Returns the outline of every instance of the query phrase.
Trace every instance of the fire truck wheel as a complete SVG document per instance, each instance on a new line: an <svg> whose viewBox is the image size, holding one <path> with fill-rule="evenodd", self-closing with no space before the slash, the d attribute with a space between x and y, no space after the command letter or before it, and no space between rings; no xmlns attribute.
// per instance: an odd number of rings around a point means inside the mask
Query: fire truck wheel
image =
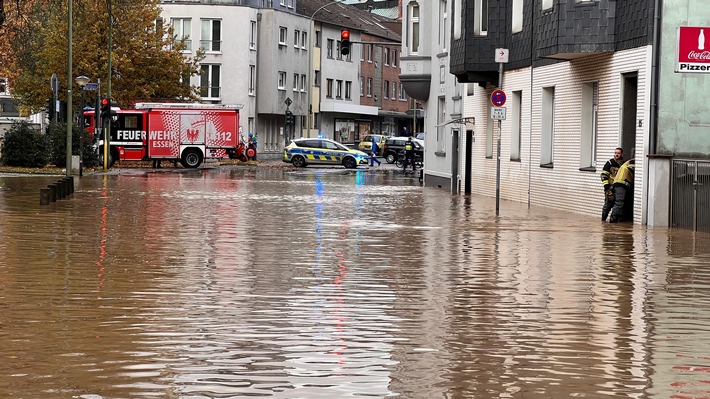
<svg viewBox="0 0 710 399"><path fill-rule="evenodd" d="M112 149L109 152L108 166L109 168L113 167L118 158L118 154L117 154L116 150ZM101 167L104 163L104 161L103 152L99 152L99 164Z"/></svg>
<svg viewBox="0 0 710 399"><path fill-rule="evenodd" d="M306 165L306 163L305 158L299 155L295 155L297 156L293 156L292 160L291 160L293 165L296 167L305 167Z"/></svg>
<svg viewBox="0 0 710 399"><path fill-rule="evenodd" d="M197 149L193 148L189 148L184 151L182 156L181 163L184 167L189 168L196 168L200 166L203 160L201 152Z"/></svg>
<svg viewBox="0 0 710 399"><path fill-rule="evenodd" d="M343 160L343 165L346 167L344 168L353 169L357 167L357 162L353 157L349 156L344 159Z"/></svg>

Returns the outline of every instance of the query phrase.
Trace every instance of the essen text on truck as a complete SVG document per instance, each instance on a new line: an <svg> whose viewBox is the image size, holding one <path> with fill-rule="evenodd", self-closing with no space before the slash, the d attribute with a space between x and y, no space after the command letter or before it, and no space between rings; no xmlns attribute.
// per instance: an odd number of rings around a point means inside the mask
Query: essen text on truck
<svg viewBox="0 0 710 399"><path fill-rule="evenodd" d="M111 125L109 144L109 167L119 160L158 160L179 161L185 168L198 168L205 159L217 159L235 155L240 142L239 137L239 112L241 106L233 105L187 104L181 103L137 103L134 110L112 110L110 120ZM104 156L104 136L101 129L95 130L94 112L85 112L89 132L96 132L95 136L100 158Z"/></svg>

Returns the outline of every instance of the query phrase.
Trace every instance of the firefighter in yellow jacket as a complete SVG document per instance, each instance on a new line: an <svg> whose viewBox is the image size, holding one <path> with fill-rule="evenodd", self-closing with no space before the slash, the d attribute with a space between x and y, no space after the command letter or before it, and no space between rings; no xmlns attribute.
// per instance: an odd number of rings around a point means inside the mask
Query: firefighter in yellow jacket
<svg viewBox="0 0 710 399"><path fill-rule="evenodd" d="M614 205L611 211L610 223L615 223L626 220L632 220L633 198L635 164L635 160L633 159L625 162L618 171L613 183L615 199Z"/></svg>
<svg viewBox="0 0 710 399"><path fill-rule="evenodd" d="M605 198L602 210L602 221L606 221L607 218L613 206L615 201L613 185L616 175L623 162L623 148L617 147L614 151L614 157L606 162L601 173L601 180L604 188Z"/></svg>

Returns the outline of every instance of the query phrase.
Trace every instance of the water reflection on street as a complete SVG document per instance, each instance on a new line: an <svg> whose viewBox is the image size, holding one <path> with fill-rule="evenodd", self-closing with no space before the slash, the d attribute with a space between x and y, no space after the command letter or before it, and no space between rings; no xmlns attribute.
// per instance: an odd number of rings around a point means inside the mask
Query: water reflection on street
<svg viewBox="0 0 710 399"><path fill-rule="evenodd" d="M500 218L495 217L495 201L489 198L453 196L444 191L420 187L416 179L397 174L314 169L224 168L171 173L128 172L111 176L93 175L78 179L74 197L40 207L39 190L58 177L0 177L0 398L385 398L710 398L710 237L689 232L600 223L597 219L502 202Z"/></svg>

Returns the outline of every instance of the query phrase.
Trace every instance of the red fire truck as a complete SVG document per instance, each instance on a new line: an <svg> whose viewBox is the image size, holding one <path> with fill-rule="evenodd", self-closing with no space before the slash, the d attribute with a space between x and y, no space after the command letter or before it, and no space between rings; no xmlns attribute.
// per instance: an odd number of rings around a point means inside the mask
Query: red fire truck
<svg viewBox="0 0 710 399"><path fill-rule="evenodd" d="M158 160L179 161L185 168L198 168L205 159L218 159L230 156L236 157L237 149L241 144L239 136L239 110L243 107L231 105L189 104L179 103L136 103L136 109L124 110L112 110L110 119L111 123L109 146L109 167L119 160ZM100 128L95 136L100 159L104 158L104 136ZM95 129L94 112L85 112L87 130L93 133Z"/></svg>

